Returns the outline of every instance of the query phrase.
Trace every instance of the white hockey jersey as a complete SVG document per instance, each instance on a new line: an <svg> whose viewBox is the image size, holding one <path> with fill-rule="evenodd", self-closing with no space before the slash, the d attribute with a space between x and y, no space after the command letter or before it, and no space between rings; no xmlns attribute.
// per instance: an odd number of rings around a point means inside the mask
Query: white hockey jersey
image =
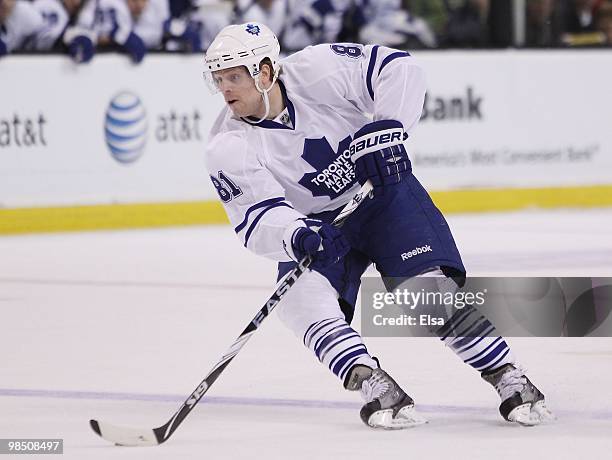
<svg viewBox="0 0 612 460"><path fill-rule="evenodd" d="M3 24L0 24L0 38L6 45L8 51L10 52L23 47L28 48L27 42L33 40L38 33L44 28L44 22L42 17L38 11L34 8L30 2L23 0L18 0L15 4L13 9Z"/></svg>
<svg viewBox="0 0 612 460"><path fill-rule="evenodd" d="M325 44L309 47L282 60L279 79L287 107L286 113L279 116L277 120L266 120L255 126L234 116L229 108L225 107L214 124L206 151L207 167L235 231L245 246L256 253L280 261L290 261L283 248L283 234L290 223L306 215L341 208L359 188L348 150L353 134L372 120L392 119L401 121L406 132L410 133L420 119L425 95L425 81L423 71L408 53L378 46L347 44Z"/></svg>
<svg viewBox="0 0 612 460"><path fill-rule="evenodd" d="M61 0L34 0L33 5L35 9L39 11L44 20L45 25L37 35L32 44L32 48L36 50L43 51L50 50L62 35L68 24L70 18Z"/></svg>

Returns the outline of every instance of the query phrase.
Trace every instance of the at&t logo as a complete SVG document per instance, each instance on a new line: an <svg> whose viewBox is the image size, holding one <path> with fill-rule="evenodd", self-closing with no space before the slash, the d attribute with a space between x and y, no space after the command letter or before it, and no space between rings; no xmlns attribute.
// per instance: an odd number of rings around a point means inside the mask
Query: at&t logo
<svg viewBox="0 0 612 460"><path fill-rule="evenodd" d="M146 113L143 105L139 98L134 93L128 92L121 92L112 98L106 111L105 122L105 137L106 143L113 157L120 163L131 163L135 161L142 155L146 143L148 127Z"/></svg>

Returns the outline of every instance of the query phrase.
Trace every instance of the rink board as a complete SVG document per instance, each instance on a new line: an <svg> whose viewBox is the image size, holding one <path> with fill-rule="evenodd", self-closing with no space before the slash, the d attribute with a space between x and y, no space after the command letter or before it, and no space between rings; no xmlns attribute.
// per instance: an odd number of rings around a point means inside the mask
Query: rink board
<svg viewBox="0 0 612 460"><path fill-rule="evenodd" d="M132 65L125 56L99 55L90 65L78 66L61 56L11 56L0 61L3 83L0 94L0 233L196 224L226 222L206 170L203 155L210 127L223 104L222 97L210 95L201 77L202 65L199 56L150 55L140 66ZM612 115L612 93L607 90L612 63L610 50L524 51L489 51L415 52L427 74L428 92L422 119L407 145L415 173L445 212L510 210L528 207L612 206L612 135L608 125ZM587 83L574 91L576 80ZM46 85L38 84L42 74Z"/></svg>
<svg viewBox="0 0 612 460"><path fill-rule="evenodd" d="M18 234L44 232L83 231L90 230L159 227L193 225L228 224L228 218L219 200L195 202L125 204L64 207L21 208L0 210L0 234ZM612 206L612 186L586 186L578 187L535 189L512 189L466 190L431 192L435 202L444 213L507 211L522 209L527 207L540 208L574 207L580 208Z"/></svg>

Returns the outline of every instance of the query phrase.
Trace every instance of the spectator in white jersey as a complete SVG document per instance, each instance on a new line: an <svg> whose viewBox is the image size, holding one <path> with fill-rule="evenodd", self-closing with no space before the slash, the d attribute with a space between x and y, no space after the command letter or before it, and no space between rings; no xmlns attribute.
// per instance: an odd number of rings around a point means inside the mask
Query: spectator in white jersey
<svg viewBox="0 0 612 460"><path fill-rule="evenodd" d="M81 5L81 0L34 0L33 5L40 13L44 20L45 26L32 43L31 49L41 51L60 50L62 47L62 38L65 31L69 24L76 14Z"/></svg>
<svg viewBox="0 0 612 460"><path fill-rule="evenodd" d="M371 355L358 332L351 327L361 276L372 263L390 292L406 289L415 293L425 287L438 299L455 295L465 282L466 271L446 220L413 173L406 145L422 114L426 88L424 72L411 54L384 46L343 43L312 45L279 61L279 40L264 24L248 23L224 28L209 47L205 59L205 75L211 89L222 93L226 104L213 125L205 153L208 171L238 238L244 246L259 255L278 261L279 280L307 260L310 268L288 291L279 286L278 317L350 391L360 391L365 402L360 414L364 423L375 428L407 428L425 422L415 408L414 401ZM499 411L506 420L524 425L535 425L552 418L542 393L528 380L503 337L474 306L464 304L446 312L443 304L418 306L445 315L443 320L426 328L497 390L501 400ZM347 203L357 201L360 206L337 228L331 224ZM365 198L355 194L364 186L372 185L373 193ZM404 350L405 362L409 364L410 350Z"/></svg>
<svg viewBox="0 0 612 460"><path fill-rule="evenodd" d="M42 17L38 11L33 7L31 3L23 0L0 0L0 57L19 49L27 47L28 42L35 39L36 35L40 33L44 27L44 22Z"/></svg>

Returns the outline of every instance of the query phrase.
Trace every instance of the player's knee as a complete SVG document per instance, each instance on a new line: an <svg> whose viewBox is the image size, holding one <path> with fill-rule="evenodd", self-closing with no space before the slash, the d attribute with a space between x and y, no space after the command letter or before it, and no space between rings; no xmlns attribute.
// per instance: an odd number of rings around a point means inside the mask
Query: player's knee
<svg viewBox="0 0 612 460"><path fill-rule="evenodd" d="M314 323L326 318L345 318L338 302L338 295L327 279L318 273L311 271L303 276L297 284L287 293L285 298L280 302L277 308L277 314L282 323L291 330L301 339L308 328Z"/></svg>

